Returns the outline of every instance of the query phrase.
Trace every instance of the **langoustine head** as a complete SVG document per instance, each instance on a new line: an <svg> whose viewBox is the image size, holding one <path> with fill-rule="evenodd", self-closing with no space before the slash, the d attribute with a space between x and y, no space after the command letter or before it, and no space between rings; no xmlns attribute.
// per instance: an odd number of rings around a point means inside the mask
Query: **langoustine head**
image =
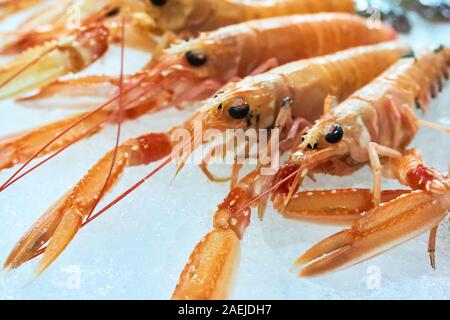
<svg viewBox="0 0 450 320"><path fill-rule="evenodd" d="M223 48L200 37L194 40L179 42L164 50L149 63L142 72L134 76L133 79L140 78L143 74L145 78L144 83L148 83L150 93L155 86L170 96L170 103L177 104L186 101L200 101L209 97L218 90L225 84L237 76L237 69L234 48Z"/></svg>
<svg viewBox="0 0 450 320"><path fill-rule="evenodd" d="M426 50L418 56L406 56L393 65L383 74L317 121L305 136L303 142L292 156L288 164L281 168L277 175L276 182L282 184L278 191L281 195L293 190L301 183L301 179L308 173L319 172L337 175L348 175L369 161L368 147L370 142L375 142L385 147L399 151L404 151L407 146L413 139L418 129L418 121L412 110L416 101L429 101L429 96L434 96L437 87L441 85L443 75L447 74L448 64L448 52L445 47L441 46L433 51ZM295 180L291 177L298 173Z"/></svg>
<svg viewBox="0 0 450 320"><path fill-rule="evenodd" d="M356 162L350 153L355 150L364 150L363 145L365 145L370 141L370 137L363 123L354 114L332 113L321 118L305 135L302 142L291 156L289 162L280 168L274 180L275 184L291 176L291 178L286 181L277 189L277 193L285 195L294 188L301 184L301 180L309 173L316 172L320 172L338 175L344 175L349 174L360 167L360 163Z"/></svg>
<svg viewBox="0 0 450 320"><path fill-rule="evenodd" d="M268 129L272 127L282 104L282 98L275 87L274 82L270 81L270 75L265 75L266 81L258 81L258 77L248 77L239 82L231 82L218 91L215 95L205 101L204 106L197 111L193 118L197 120L201 118L203 128L211 128L218 129L223 131L227 129Z"/></svg>

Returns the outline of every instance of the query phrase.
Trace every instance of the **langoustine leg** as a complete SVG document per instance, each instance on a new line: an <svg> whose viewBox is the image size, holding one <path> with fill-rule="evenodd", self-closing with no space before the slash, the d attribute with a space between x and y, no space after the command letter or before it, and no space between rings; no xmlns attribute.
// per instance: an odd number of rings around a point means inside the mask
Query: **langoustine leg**
<svg viewBox="0 0 450 320"><path fill-rule="evenodd" d="M448 210L448 179L434 170L427 168L415 152L406 151L405 148L415 135L420 122L411 111L411 106L417 105L425 108L429 102L429 92L435 92L437 85L448 71L449 62L448 49L441 47L409 61L401 60L373 82L362 89L322 118L309 132L301 146L293 155L290 162L280 170L276 180L274 198L276 207L283 213L289 207L288 214L293 210L297 218L305 218L300 214L295 213L297 204L295 192L307 172L321 172L338 175L349 174L366 163L372 163L375 178L374 182L372 208L367 208L369 213L354 223L353 227L323 241L300 258L299 263L308 263L327 253L332 253L306 267L300 274L305 275L314 275L359 262L433 227L444 217ZM413 192L397 197L379 206L382 195L380 185L382 169L387 167L381 165L378 156L389 160L390 176L411 188ZM329 195L331 191L311 191L311 202L321 194ZM419 70L426 70L429 74L425 79ZM430 244L430 253L434 249L432 233ZM378 120L371 122L366 120L376 115ZM352 128L346 124L346 119L354 122ZM355 190L355 196L362 196L361 191ZM366 123L366 127L360 127L361 120ZM432 265L435 259L431 256ZM376 123L382 125L378 129Z"/></svg>
<svg viewBox="0 0 450 320"><path fill-rule="evenodd" d="M437 226L445 217L450 210L450 180L436 170L426 167L416 152L412 151L400 158L391 161L391 168L402 183L413 189L413 191L395 198L372 209L367 211L364 216L354 222L350 229L346 229L323 240L310 249L297 260L297 265L305 265L299 274L302 276L314 276L351 266L375 256L417 236L431 230L429 251L431 264L435 267L434 251L435 243L435 235Z"/></svg>

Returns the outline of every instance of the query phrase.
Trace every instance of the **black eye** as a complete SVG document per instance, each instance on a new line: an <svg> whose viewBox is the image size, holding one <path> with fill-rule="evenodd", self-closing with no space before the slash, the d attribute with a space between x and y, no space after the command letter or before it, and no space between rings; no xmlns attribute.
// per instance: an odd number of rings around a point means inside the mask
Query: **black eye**
<svg viewBox="0 0 450 320"><path fill-rule="evenodd" d="M207 56L202 52L187 51L185 55L187 60L189 64L195 67L198 67L204 65L207 61Z"/></svg>
<svg viewBox="0 0 450 320"><path fill-rule="evenodd" d="M114 8L107 13L106 16L107 17L113 17L119 14L120 13L120 9L121 8L118 7Z"/></svg>
<svg viewBox="0 0 450 320"><path fill-rule="evenodd" d="M231 117L235 119L242 119L246 117L249 114L250 108L248 104L244 102L242 105L238 106L234 106L230 107L229 111L228 111Z"/></svg>
<svg viewBox="0 0 450 320"><path fill-rule="evenodd" d="M162 6L166 4L168 0L151 0L151 3L156 6Z"/></svg>
<svg viewBox="0 0 450 320"><path fill-rule="evenodd" d="M325 136L326 141L331 144L333 144L337 143L342 140L344 132L342 127L339 125L335 125L332 129L332 131Z"/></svg>

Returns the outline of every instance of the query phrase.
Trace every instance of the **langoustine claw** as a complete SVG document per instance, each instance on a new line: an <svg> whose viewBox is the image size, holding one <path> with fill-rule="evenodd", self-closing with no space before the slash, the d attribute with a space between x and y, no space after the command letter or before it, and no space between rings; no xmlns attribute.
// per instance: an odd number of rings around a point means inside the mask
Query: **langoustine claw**
<svg viewBox="0 0 450 320"><path fill-rule="evenodd" d="M388 165L388 172L403 184L409 187L414 191L396 197L389 201L371 209L364 213L361 218L355 221L351 228L342 231L320 242L310 249L297 260L296 265L308 265L300 271L300 276L314 276L354 265L377 255L436 227L445 217L450 210L450 180L441 174L438 170L427 167L423 162L419 154L414 150L409 150L402 158L391 159ZM431 244L430 255L431 265L435 266L434 249L434 244ZM430 241L434 241L435 234L430 236Z"/></svg>
<svg viewBox="0 0 450 320"><path fill-rule="evenodd" d="M24 53L10 63L0 68L0 99L10 98L44 86L56 80L60 77L67 74L80 71L94 62L107 50L108 45L107 41L108 35L108 30L101 26L93 26L88 28L84 28L62 39L58 42L50 42L40 47L34 48Z"/></svg>
<svg viewBox="0 0 450 320"><path fill-rule="evenodd" d="M417 153L406 149L418 130L420 122L411 110L416 106L427 108L430 94L448 73L450 57L448 48L442 46L437 49L412 57L408 55L401 59L371 83L356 92L348 99L328 112L309 130L302 143L291 157L290 161L279 170L275 180L273 197L278 210L287 217L303 220L334 223L345 218L347 222L357 218L351 229L345 230L319 243L298 260L298 264L312 263L301 271L301 275L316 275L357 263L373 256L436 226L445 216L449 209L449 179L436 170L426 167ZM374 175L374 186L371 194L366 190L351 190L297 191L307 174L320 173L339 175L348 175L367 163L371 164ZM396 179L414 191L396 196L395 192L386 198L386 192L381 191L381 175ZM430 237L430 251L432 266L434 264L434 231ZM380 158L387 158L388 162L382 165Z"/></svg>

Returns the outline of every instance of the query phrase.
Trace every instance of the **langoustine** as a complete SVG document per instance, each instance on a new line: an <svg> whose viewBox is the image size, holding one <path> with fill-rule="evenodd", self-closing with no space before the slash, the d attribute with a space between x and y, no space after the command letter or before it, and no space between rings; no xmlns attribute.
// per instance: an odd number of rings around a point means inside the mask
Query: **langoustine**
<svg viewBox="0 0 450 320"><path fill-rule="evenodd" d="M48 41L55 40L72 29L82 26L88 26L94 23L104 23L112 33L111 41L117 41L122 37L117 25L121 18L125 18L127 25L127 41L130 46L146 49L153 34L161 34L165 32L172 32L184 37L197 36L199 32L210 31L225 26L239 23L256 19L307 13L338 12L355 13L355 8L353 0L324 0L320 1L308 0L275 0L261 2L257 1L211 0L110 0L85 1L61 0L56 3L52 1L41 8L24 22L12 33L6 38L11 38L3 47L3 53L17 53ZM9 1L5 0L4 5L10 14L39 1Z"/></svg>
<svg viewBox="0 0 450 320"><path fill-rule="evenodd" d="M25 28L24 35L3 48L4 53L22 53L0 69L0 99L13 98L35 89L40 89L67 74L76 73L88 67L106 52L110 41L125 42L125 46L158 54L162 48L179 38L173 33L166 33L162 40L156 39L153 35L155 24L152 15L157 19L157 25L166 31L188 32L197 35L199 31L205 31L240 22L251 20L257 17L274 17L286 14L323 12L321 11L351 12L355 11L349 5L350 1L340 1L332 0L322 1L320 6L312 6L308 0L294 1L275 1L261 5L254 3L244 4L229 0L211 1L188 1L152 2L140 0L110 0L78 2L68 0L63 3L51 4L32 16L28 22L18 28L19 31ZM76 85L90 83L89 78L76 81ZM202 14L207 19L200 25L196 25L200 18L203 22ZM102 76L95 82L106 81ZM68 29L69 21L72 26ZM226 17L222 16L226 11Z"/></svg>
<svg viewBox="0 0 450 320"><path fill-rule="evenodd" d="M429 91L433 97L442 85L443 78L448 78L448 49L441 47L432 52L416 58L407 55L374 81L352 95L340 105L328 99L325 103L325 115L310 129L297 150L294 142L290 145L294 152L288 164L284 165L274 177L261 177L259 169L250 173L235 185L214 215L214 228L197 244L181 274L172 299L225 299L230 297L234 277L239 264L240 240L250 222L251 205L265 206L264 199L271 194L277 210L287 218L311 222L338 225L352 225L352 229L347 229L324 240L309 250L296 261L296 265L309 264L299 275L306 276L317 275L360 262L419 234L431 229L429 248L431 264L435 265L434 251L437 226L450 209L450 180L439 172L426 166L416 150L405 150L417 130L417 120L410 110L411 106L425 107L429 102ZM401 126L403 130L390 130L391 135L404 135L394 139L384 136L385 141L395 141L397 149L401 146L402 153L389 151L390 158L384 169L386 176L396 179L413 190L380 190L376 179L374 190L362 189L348 189L293 192L306 174L306 167L311 172L323 172L340 175L350 174L368 160L369 156L359 164L355 161L345 161L345 167L335 155L324 157L316 154L328 146L339 142L344 138L337 125L353 133L348 144L349 148L358 148L358 137L361 133L357 126L367 122L374 125L374 121L354 121L357 115L373 117L376 107L385 109L386 105L374 97L386 98L392 112L392 92L398 93L396 102L408 102L400 113L407 119L390 115L388 126ZM354 103L368 112L362 112L353 106L353 114L346 109ZM335 124L344 117L351 125ZM311 159L304 154L306 148L315 149L310 151ZM338 153L344 157L351 157L350 153ZM414 85L420 78L422 86ZM382 130L371 130L381 134ZM391 150L386 147L377 150ZM258 184L261 190L257 196ZM360 99L361 94L368 98ZM268 184L274 186L264 188Z"/></svg>
<svg viewBox="0 0 450 320"><path fill-rule="evenodd" d="M330 92L343 98L372 79L400 57L407 50L404 45L391 43L373 46L356 48L332 55L293 63L257 76L249 77L237 83L231 83L213 97L204 102L204 106L182 125L176 127L165 133L150 133L127 141L117 148L111 151L98 161L81 181L55 204L30 230L18 243L5 264L5 268L15 268L33 257L48 240L49 242L39 266L39 272L45 270L64 249L90 216L98 202L112 187L126 167L141 165L167 158L160 168L172 160L169 156L179 142L172 134L181 128L193 133L200 124L205 129L213 128L222 131L230 129L271 128L280 116L290 110L282 107L290 95L297 101L292 113L297 117L318 117L323 101ZM202 137L200 141L188 140L193 149L205 142ZM134 186L128 193L147 180L155 171ZM313 89L315 93L315 99L306 99L312 96ZM349 77L355 80L350 82L343 80ZM311 74L315 74L315 79L311 80ZM307 79L306 83L301 82L302 79ZM368 65L372 68L362 68Z"/></svg>
<svg viewBox="0 0 450 320"><path fill-rule="evenodd" d="M229 296L231 281L236 271L236 263L240 245L238 239L242 239L244 232L250 221L250 208L243 207L255 196L258 184L262 189L273 177L260 175L259 170L255 170L235 185L214 216L214 228L199 242L180 276L180 280L173 294L173 299L210 299L225 298ZM305 117L310 121L318 118L322 113L326 95L332 91L329 86L335 87L333 94L337 94L339 100L345 99L354 87L354 83L363 78L372 79L369 74L361 74L369 70L377 69L378 58L370 54L366 55L363 50L359 53L354 50L350 50L346 53L354 52L348 56L338 54L322 58L323 64L314 65L320 58L311 60L304 63L311 63L311 68L308 73L316 75L315 86L308 90L303 90L302 73L297 74L292 80L293 103L291 107L294 118ZM317 88L322 88L322 93L312 99L317 92ZM330 80L327 74L339 77ZM295 140L289 144L295 146ZM363 65L371 67L364 69ZM310 102L305 106L305 100ZM289 69L289 65L284 68Z"/></svg>
<svg viewBox="0 0 450 320"><path fill-rule="evenodd" d="M264 19L227 27L208 33L202 34L199 38L173 46L163 52L161 56L140 72L124 79L122 101L125 108L124 117L132 119L144 113L185 102L202 101L231 80L269 69L279 64L333 52L355 46L381 42L395 38L395 34L390 27L384 26L379 29L370 29L364 19L349 14L316 14ZM99 131L114 115L113 109L117 109L120 79L104 77L91 77L64 82L58 82L42 91L38 95L26 100L30 104L46 104L54 97L64 97L71 107L78 103L76 97L95 98L97 102L114 96L92 112L87 112L37 128L28 132L3 139L0 143L0 151L4 156L0 164L0 168L7 168L19 163L24 163L38 152L40 156L59 150L83 137ZM0 89L0 96L19 91L29 83L25 82L18 85L11 83ZM45 73L35 77L37 69L29 69L31 79L45 79ZM290 36L294 36L304 40L292 44ZM70 133L61 136L61 133L71 127ZM48 144L51 140L57 138L59 143Z"/></svg>
<svg viewBox="0 0 450 320"><path fill-rule="evenodd" d="M432 228L443 219L448 211L448 178L425 165L415 151L406 150L409 144L415 136L420 124L427 124L417 119L412 110L416 107L426 109L430 102L430 97L435 96L442 87L443 79L448 79L448 70L450 62L450 52L448 48L441 46L417 56L409 55L395 64L383 74L320 119L305 136L303 142L292 156L290 162L280 169L274 186L276 190L273 197L275 207L285 216L293 219L335 222L348 217L347 223L353 221L352 229L341 232L316 245L296 262L300 265L309 264L299 273L304 276L318 275L326 272L358 263ZM307 173L324 173L336 175L349 175L366 163L371 163L374 174L374 183L372 192L357 189L313 191L294 193ZM386 176L396 179L414 191L382 203L381 180L384 168ZM309 204L341 201L339 206L318 210L304 205L306 197ZM358 199L370 204L364 208L347 209ZM389 159L388 165L382 166L380 158Z"/></svg>

